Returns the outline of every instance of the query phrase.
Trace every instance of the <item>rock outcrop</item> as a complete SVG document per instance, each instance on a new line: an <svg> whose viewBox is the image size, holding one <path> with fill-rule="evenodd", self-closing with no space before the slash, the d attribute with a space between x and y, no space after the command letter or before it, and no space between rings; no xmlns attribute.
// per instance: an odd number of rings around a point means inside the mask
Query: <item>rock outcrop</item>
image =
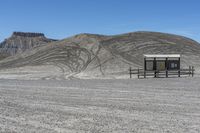
<svg viewBox="0 0 200 133"><path fill-rule="evenodd" d="M29 50L33 48L34 47L43 45L48 43L54 41L54 40L46 38L44 34L40 33L36 33L22 32L14 32L10 38L6 39L1 43L0 44L0 53L3 57L12 56L18 53L21 53L27 50Z"/></svg>
<svg viewBox="0 0 200 133"><path fill-rule="evenodd" d="M42 33L38 33L24 32L13 32L13 36L17 36L28 37L44 37L46 36Z"/></svg>

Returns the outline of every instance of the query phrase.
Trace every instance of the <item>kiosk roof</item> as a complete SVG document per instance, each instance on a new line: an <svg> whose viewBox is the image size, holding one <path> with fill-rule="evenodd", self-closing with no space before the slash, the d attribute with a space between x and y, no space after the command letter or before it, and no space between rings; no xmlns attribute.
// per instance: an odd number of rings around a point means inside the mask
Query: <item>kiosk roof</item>
<svg viewBox="0 0 200 133"><path fill-rule="evenodd" d="M179 54L145 54L144 57L149 58L179 58L182 56Z"/></svg>

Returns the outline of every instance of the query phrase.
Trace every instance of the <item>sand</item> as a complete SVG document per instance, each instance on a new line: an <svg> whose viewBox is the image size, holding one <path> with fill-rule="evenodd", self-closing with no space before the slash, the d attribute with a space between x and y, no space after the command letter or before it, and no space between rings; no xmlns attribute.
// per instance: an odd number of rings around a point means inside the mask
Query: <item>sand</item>
<svg viewBox="0 0 200 133"><path fill-rule="evenodd" d="M117 80L52 80L16 80L0 79L0 132L18 132L22 133L37 132L42 133L46 132L51 133L58 132L65 133L87 132L91 133L106 132L114 132L118 133L127 132L151 133L174 132L191 132L196 133L200 132L200 78L195 77L193 78L171 78L155 79L151 78L147 79Z"/></svg>

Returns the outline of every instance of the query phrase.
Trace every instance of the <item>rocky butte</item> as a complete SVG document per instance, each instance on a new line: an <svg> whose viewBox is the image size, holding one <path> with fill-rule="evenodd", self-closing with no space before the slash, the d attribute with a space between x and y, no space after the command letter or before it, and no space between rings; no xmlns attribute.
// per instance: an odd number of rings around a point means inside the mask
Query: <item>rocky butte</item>
<svg viewBox="0 0 200 133"><path fill-rule="evenodd" d="M27 50L29 50L33 48L34 47L46 44L50 42L54 41L54 40L46 38L44 34L43 33L39 33L23 32L13 32L12 36L6 39L1 43L0 44L0 54L2 58L5 57L12 55L12 56L18 53L21 53Z"/></svg>

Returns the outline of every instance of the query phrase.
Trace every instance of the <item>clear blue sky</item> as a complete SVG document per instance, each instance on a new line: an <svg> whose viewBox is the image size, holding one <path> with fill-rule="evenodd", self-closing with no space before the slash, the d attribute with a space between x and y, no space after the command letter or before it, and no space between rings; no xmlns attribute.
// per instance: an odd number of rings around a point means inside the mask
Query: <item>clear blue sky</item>
<svg viewBox="0 0 200 133"><path fill-rule="evenodd" d="M58 39L65 38L78 33L93 33L110 35L136 31L157 31L177 34L189 37L200 42L200 0L0 0L0 41L10 36L13 31L38 32L43 32L48 37Z"/></svg>

